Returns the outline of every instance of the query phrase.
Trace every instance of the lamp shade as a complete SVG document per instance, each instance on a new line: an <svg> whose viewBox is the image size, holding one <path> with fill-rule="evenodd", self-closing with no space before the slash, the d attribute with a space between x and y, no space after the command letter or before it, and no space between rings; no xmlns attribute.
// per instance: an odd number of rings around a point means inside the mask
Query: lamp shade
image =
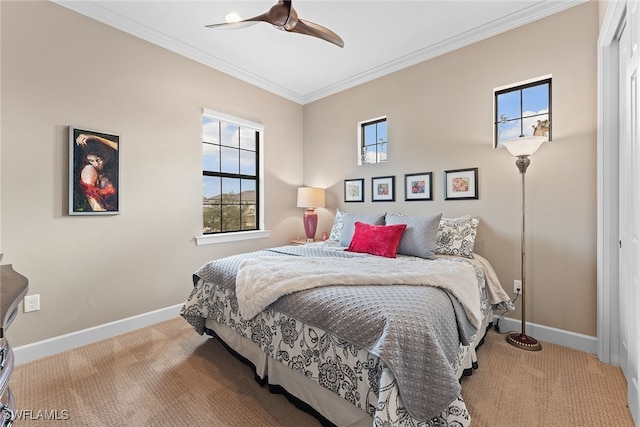
<svg viewBox="0 0 640 427"><path fill-rule="evenodd" d="M309 187L298 187L297 202L297 207L308 208L312 208L325 207L325 191L323 188Z"/></svg>
<svg viewBox="0 0 640 427"><path fill-rule="evenodd" d="M509 140L503 142L503 144L512 155L517 157L522 156L529 156L536 152L542 143L547 141L547 138L543 136L531 136L527 137L522 137Z"/></svg>

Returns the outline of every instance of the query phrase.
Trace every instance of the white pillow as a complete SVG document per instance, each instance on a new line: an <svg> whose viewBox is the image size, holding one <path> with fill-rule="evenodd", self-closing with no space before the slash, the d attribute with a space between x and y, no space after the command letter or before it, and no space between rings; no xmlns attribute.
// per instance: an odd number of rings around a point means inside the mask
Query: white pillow
<svg viewBox="0 0 640 427"><path fill-rule="evenodd" d="M436 254L463 256L469 258L473 258L473 253L479 220L468 216L458 217L460 218L441 218L436 238Z"/></svg>
<svg viewBox="0 0 640 427"><path fill-rule="evenodd" d="M340 241L340 238L344 222L343 216L346 212L337 209L336 215L334 221L328 240L336 241Z"/></svg>

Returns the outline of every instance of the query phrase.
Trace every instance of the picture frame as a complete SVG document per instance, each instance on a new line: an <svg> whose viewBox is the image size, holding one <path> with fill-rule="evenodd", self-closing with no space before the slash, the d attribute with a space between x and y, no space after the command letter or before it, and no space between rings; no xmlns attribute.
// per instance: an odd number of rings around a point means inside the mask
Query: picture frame
<svg viewBox="0 0 640 427"><path fill-rule="evenodd" d="M100 132L69 126L69 215L114 215L119 214L119 153L120 137L116 134Z"/></svg>
<svg viewBox="0 0 640 427"><path fill-rule="evenodd" d="M344 202L364 202L364 178L359 178L357 179L350 179L344 180Z"/></svg>
<svg viewBox="0 0 640 427"><path fill-rule="evenodd" d="M444 171L445 191L445 200L461 200L478 199L478 168L470 168L466 169L448 170Z"/></svg>
<svg viewBox="0 0 640 427"><path fill-rule="evenodd" d="M383 176L381 177L373 177L371 181L372 185L372 202L389 201L395 201L395 192L394 190L395 176Z"/></svg>
<svg viewBox="0 0 640 427"><path fill-rule="evenodd" d="M433 200L433 187L432 172L421 172L423 173L404 174L404 187L405 201L428 201Z"/></svg>

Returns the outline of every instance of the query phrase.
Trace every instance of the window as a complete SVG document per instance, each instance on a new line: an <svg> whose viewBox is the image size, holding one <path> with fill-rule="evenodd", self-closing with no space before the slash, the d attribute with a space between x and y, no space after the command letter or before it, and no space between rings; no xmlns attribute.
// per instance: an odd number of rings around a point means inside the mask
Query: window
<svg viewBox="0 0 640 427"><path fill-rule="evenodd" d="M541 135L546 135L551 141L551 77L498 90L494 90L495 102L494 131L494 147L502 147L502 141L508 140L522 136Z"/></svg>
<svg viewBox="0 0 640 427"><path fill-rule="evenodd" d="M358 153L359 165L381 163L387 161L387 121L386 117L383 117L358 123L358 134L359 138L358 149Z"/></svg>
<svg viewBox="0 0 640 427"><path fill-rule="evenodd" d="M203 138L202 143L202 205L203 235L260 230L261 220L260 199L261 195L260 162L260 152L262 133L262 125L229 116L209 110L205 110L202 117Z"/></svg>

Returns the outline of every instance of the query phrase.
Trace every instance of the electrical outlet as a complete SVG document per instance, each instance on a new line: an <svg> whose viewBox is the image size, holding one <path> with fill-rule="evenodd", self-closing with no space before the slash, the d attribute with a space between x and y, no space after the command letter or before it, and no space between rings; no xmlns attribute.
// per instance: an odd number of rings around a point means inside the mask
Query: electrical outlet
<svg viewBox="0 0 640 427"><path fill-rule="evenodd" d="M522 289L522 284L521 280L514 280L513 287L513 292L516 294L520 294Z"/></svg>
<svg viewBox="0 0 640 427"><path fill-rule="evenodd" d="M33 295L25 296L24 299L24 313L41 310L40 309L40 298L39 294L35 294Z"/></svg>

